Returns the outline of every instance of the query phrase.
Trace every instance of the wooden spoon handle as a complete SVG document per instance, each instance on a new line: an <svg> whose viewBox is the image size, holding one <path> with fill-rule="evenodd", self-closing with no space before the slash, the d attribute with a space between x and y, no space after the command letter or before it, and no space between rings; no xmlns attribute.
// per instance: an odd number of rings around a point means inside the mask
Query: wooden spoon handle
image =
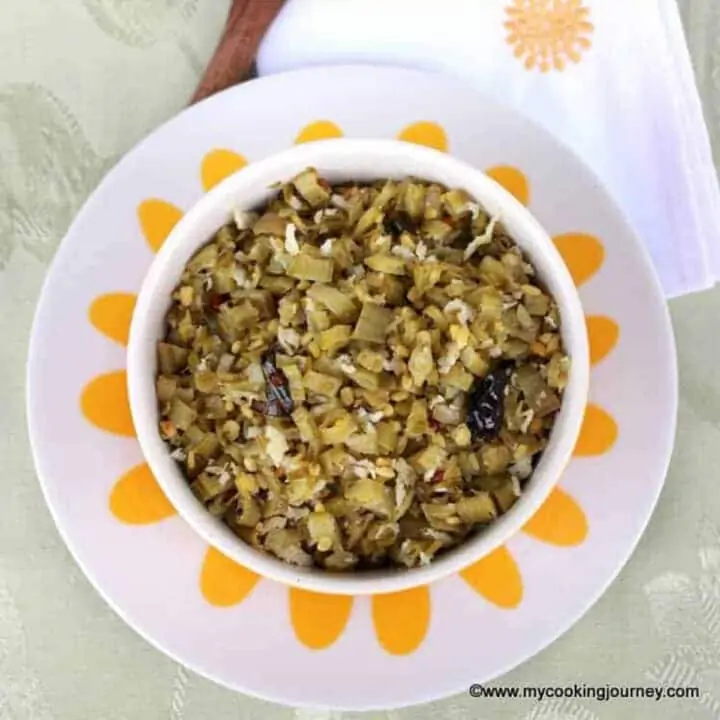
<svg viewBox="0 0 720 720"><path fill-rule="evenodd" d="M283 4L284 0L233 0L224 31L217 48L191 100L192 104L248 78L258 48L263 36Z"/></svg>

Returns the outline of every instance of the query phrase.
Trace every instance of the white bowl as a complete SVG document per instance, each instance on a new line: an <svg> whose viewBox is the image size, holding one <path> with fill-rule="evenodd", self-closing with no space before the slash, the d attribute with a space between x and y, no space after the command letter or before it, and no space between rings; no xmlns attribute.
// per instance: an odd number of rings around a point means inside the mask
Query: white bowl
<svg viewBox="0 0 720 720"><path fill-rule="evenodd" d="M128 347L128 382L131 411L140 446L161 488L179 513L205 540L228 557L263 576L304 589L333 594L373 594L398 591L432 582L465 568L503 544L530 519L550 493L571 457L581 426L588 393L589 353L584 315L574 283L550 237L524 206L481 171L448 155L423 147L398 141L341 139L308 143L256 162L230 177L202 198L178 223L156 257L144 281L133 316ZM411 569L389 569L340 574L313 568L296 568L254 549L235 536L229 528L208 513L194 496L158 432L158 409L155 395L156 345L164 332L164 320L172 293L190 256L230 219L234 210L249 210L263 204L274 192L269 186L287 180L311 165L330 181L365 181L412 176L467 190L492 216L498 215L509 232L534 265L538 275L559 305L563 343L572 360L570 378L548 445L520 499L506 514L458 547L434 559L428 566Z"/></svg>

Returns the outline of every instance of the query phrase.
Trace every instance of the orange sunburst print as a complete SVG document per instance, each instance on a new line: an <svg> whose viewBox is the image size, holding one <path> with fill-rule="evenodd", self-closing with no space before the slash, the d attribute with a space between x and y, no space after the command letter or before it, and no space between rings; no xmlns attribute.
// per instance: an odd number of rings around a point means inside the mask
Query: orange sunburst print
<svg viewBox="0 0 720 720"><path fill-rule="evenodd" d="M371 598L371 615L378 645L389 654L399 656L411 654L421 646L430 631L433 611L431 588L426 586ZM353 610L354 598L290 589L288 593L288 617L297 640L309 649L319 651L335 644L342 636ZM115 483L108 501L109 510L118 521L133 526L150 526L177 514L162 492L145 463L129 469ZM107 433L134 438L135 434L128 402L125 371L119 370L94 377L81 392L80 408L88 422ZM503 546L459 574L466 584L493 606L507 611L519 606L523 598L522 572L509 549ZM586 514L569 493L558 487L524 528L526 535L561 549L582 544L590 531ZM251 594L261 577L235 563L213 548L208 549L201 567L197 568L199 591L209 604L217 608L235 607ZM126 292L111 292L97 297L88 308L88 319L96 330L112 341L126 346L136 296ZM599 239L581 232L570 232L553 238L577 285L590 280L604 262L604 247ZM182 210L166 200L150 197L138 206L138 226L149 247L156 252L182 216ZM576 457L598 456L609 451L617 438L618 428L612 416L599 406L589 405L575 452ZM200 184L207 190L248 163L244 156L230 149L219 148L207 152L199 171ZM619 327L611 317L593 316L587 318L592 363L600 362L611 353L619 339ZM426 120L409 125L398 133L397 138L448 152L450 139L441 124ZM520 169L505 165L489 168L485 171L526 205L531 199L531 182ZM326 118L305 126L295 137L295 144L342 136L342 129Z"/></svg>
<svg viewBox="0 0 720 720"><path fill-rule="evenodd" d="M589 20L590 10L582 4L581 0L513 0L506 8L507 43L514 48L514 56L523 61L525 69L546 72L553 70L561 71L565 69L568 61L578 63L581 59L582 55L591 45L590 37L595 27Z"/></svg>

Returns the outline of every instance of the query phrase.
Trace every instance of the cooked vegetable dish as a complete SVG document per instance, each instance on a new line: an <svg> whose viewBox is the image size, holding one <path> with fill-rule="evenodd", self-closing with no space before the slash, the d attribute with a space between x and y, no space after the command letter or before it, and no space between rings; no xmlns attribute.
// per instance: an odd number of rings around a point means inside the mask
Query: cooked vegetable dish
<svg viewBox="0 0 720 720"><path fill-rule="evenodd" d="M280 188L270 202L256 212L240 212L191 258L172 297L164 339L158 345L159 430L200 502L247 543L289 563L332 571L427 564L509 510L520 495L548 441L571 365L563 350L558 309L515 242L466 192L415 179L331 185L310 168Z"/></svg>

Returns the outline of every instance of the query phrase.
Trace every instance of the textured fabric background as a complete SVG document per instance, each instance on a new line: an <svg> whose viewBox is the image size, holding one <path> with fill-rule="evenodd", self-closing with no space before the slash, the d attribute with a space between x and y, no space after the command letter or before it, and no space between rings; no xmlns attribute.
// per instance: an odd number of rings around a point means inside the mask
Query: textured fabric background
<svg viewBox="0 0 720 720"><path fill-rule="evenodd" d="M46 268L72 216L110 164L149 131L183 107L219 33L228 0L5 0L0 3L0 390L0 451L3 491L0 507L0 720L73 720L273 718L291 720L350 720L354 715L288 709L235 694L184 671L140 639L104 604L74 564L56 532L36 482L25 429L24 365L32 314ZM720 290L672 302L672 312L679 346L681 394L678 440L670 475L657 511L635 555L605 596L574 629L538 656L502 679L499 684L640 683L700 684L704 693L700 701L545 702L472 700L464 695L405 711L372 714L378 720L619 720L720 718L720 494L717 490L717 468L720 464L720 337L717 331ZM720 5L713 0L683 0L682 7L706 113L720 164Z"/></svg>

